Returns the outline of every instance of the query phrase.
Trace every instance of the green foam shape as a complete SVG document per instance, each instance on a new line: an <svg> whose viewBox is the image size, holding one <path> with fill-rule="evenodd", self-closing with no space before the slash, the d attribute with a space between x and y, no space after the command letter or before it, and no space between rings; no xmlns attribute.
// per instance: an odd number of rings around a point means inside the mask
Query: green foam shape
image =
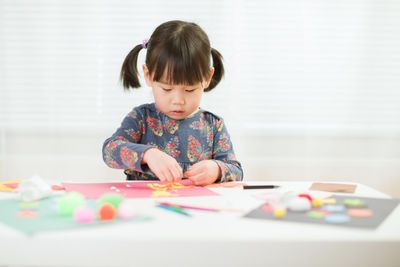
<svg viewBox="0 0 400 267"><path fill-rule="evenodd" d="M59 214L63 216L71 216L73 215L76 208L80 207L85 205L85 198L82 194L75 192L71 192L62 196L60 200L59 199L58 208Z"/></svg>

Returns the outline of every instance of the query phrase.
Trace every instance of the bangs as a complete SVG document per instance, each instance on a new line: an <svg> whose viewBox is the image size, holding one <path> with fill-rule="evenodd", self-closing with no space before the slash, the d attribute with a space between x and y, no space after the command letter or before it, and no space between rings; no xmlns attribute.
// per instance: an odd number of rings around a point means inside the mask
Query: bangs
<svg viewBox="0 0 400 267"><path fill-rule="evenodd" d="M208 78L209 72L209 62L210 64L209 54L203 55L198 49L193 47L191 48L186 45L183 46L167 45L160 49L159 53L152 53L158 57L149 59L148 67L153 80L159 82L166 82L170 84L194 85L203 82L204 79Z"/></svg>

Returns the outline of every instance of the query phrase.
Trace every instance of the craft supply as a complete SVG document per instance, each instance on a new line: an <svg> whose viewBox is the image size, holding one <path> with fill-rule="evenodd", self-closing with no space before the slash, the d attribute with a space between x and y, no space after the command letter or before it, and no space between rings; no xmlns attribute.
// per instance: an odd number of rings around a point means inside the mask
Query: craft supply
<svg viewBox="0 0 400 267"><path fill-rule="evenodd" d="M87 207L80 207L75 210L74 215L75 220L80 223L87 223L92 222L95 218L95 214L93 210Z"/></svg>
<svg viewBox="0 0 400 267"><path fill-rule="evenodd" d="M307 199L311 202L312 202L312 197L308 194L299 194L298 197L306 198Z"/></svg>
<svg viewBox="0 0 400 267"><path fill-rule="evenodd" d="M273 185L243 185L243 189L273 189L278 188L281 186Z"/></svg>
<svg viewBox="0 0 400 267"><path fill-rule="evenodd" d="M312 206L319 207L322 205L322 200L320 199L313 199L312 204L314 205Z"/></svg>
<svg viewBox="0 0 400 267"><path fill-rule="evenodd" d="M322 211L323 210L331 212L344 212L346 209L347 208L343 205L337 205L339 204L332 205L328 204L330 205L323 205L320 207Z"/></svg>
<svg viewBox="0 0 400 267"><path fill-rule="evenodd" d="M35 218L39 217L39 214L36 212L29 210L24 210L17 213L17 215L18 218Z"/></svg>
<svg viewBox="0 0 400 267"><path fill-rule="evenodd" d="M315 211L311 210L313 211L309 211L305 214L308 216L312 218L320 219L325 217L326 215L325 213L317 211Z"/></svg>
<svg viewBox="0 0 400 267"><path fill-rule="evenodd" d="M310 190L316 190L332 192L345 193L354 193L357 186L358 185L350 184L346 184L326 183L321 183L315 182L317 183L313 183L309 189Z"/></svg>
<svg viewBox="0 0 400 267"><path fill-rule="evenodd" d="M126 201L124 201L118 205L118 216L120 219L127 220L133 218L136 214L136 210L134 206Z"/></svg>
<svg viewBox="0 0 400 267"><path fill-rule="evenodd" d="M191 209L196 210L209 211L216 212L220 211L219 209L209 208L200 207L194 206L184 205L176 204L165 202L161 202L158 204L169 206L175 206L184 209Z"/></svg>
<svg viewBox="0 0 400 267"><path fill-rule="evenodd" d="M324 198L326 199L321 199L322 204L336 204L336 199L332 198Z"/></svg>
<svg viewBox="0 0 400 267"><path fill-rule="evenodd" d="M359 199L345 199L344 198L343 203L347 208L364 208L366 207L366 203L363 201Z"/></svg>
<svg viewBox="0 0 400 267"><path fill-rule="evenodd" d="M273 213L275 218L283 218L286 214L286 208L282 208L283 207L279 208L276 208Z"/></svg>
<svg viewBox="0 0 400 267"><path fill-rule="evenodd" d="M330 214L325 216L324 219L327 223L334 224L341 224L346 223L350 221L350 216L349 216L345 214Z"/></svg>
<svg viewBox="0 0 400 267"><path fill-rule="evenodd" d="M369 209L360 209L356 208L358 209L349 209L347 213L349 215L353 217L369 217L373 215L373 211Z"/></svg>
<svg viewBox="0 0 400 267"><path fill-rule="evenodd" d="M286 207L291 211L302 212L307 211L311 209L311 205L310 201L306 198L302 197L296 197L292 199L286 204Z"/></svg>
<svg viewBox="0 0 400 267"><path fill-rule="evenodd" d="M118 209L119 204L124 200L124 197L119 194L115 193L107 193L103 195L102 196L99 201L99 203L100 205L104 203L109 203L113 205L115 209Z"/></svg>
<svg viewBox="0 0 400 267"><path fill-rule="evenodd" d="M113 220L115 217L117 213L116 209L115 208L112 204L106 202L100 205L98 212L99 219L104 221Z"/></svg>
<svg viewBox="0 0 400 267"><path fill-rule="evenodd" d="M33 176L28 179L21 182L18 187L19 197L21 201L25 202L29 202L38 200L49 196L52 194L52 190L50 186L39 177L40 176L34 175L36 176Z"/></svg>
<svg viewBox="0 0 400 267"><path fill-rule="evenodd" d="M166 210L174 212L182 215L189 216L190 216L190 214L186 212L182 209L178 207L171 206L158 204L156 207L162 208Z"/></svg>
<svg viewBox="0 0 400 267"><path fill-rule="evenodd" d="M71 192L62 196L60 200L59 199L58 208L59 214L65 216L71 216L73 215L76 208L80 207L85 205L85 199L83 195L79 193L75 192Z"/></svg>
<svg viewBox="0 0 400 267"><path fill-rule="evenodd" d="M0 191L7 192L11 192L15 190L19 185L21 182L21 180L10 180L12 181L0 182Z"/></svg>
<svg viewBox="0 0 400 267"><path fill-rule="evenodd" d="M248 184L240 182L222 182L220 183L216 183L208 185L207 185L204 187L211 188L209 187L213 188L218 187L226 188L241 187Z"/></svg>
<svg viewBox="0 0 400 267"><path fill-rule="evenodd" d="M267 201L267 204L266 202L262 208L262 210L269 213L273 213L274 211L274 209L272 205L270 205Z"/></svg>

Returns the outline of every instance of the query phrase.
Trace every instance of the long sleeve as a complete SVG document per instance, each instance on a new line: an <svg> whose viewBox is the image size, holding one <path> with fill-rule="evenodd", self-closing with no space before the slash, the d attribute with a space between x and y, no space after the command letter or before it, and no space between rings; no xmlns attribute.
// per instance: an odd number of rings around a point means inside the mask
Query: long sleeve
<svg viewBox="0 0 400 267"><path fill-rule="evenodd" d="M242 168L240 164L236 159L234 152L233 147L229 134L225 125L222 119L215 121L216 131L214 138L213 145L213 158L219 166L221 171L221 177L216 182L243 181L243 172Z"/></svg>
<svg viewBox="0 0 400 267"><path fill-rule="evenodd" d="M103 147L103 160L110 168L127 169L131 169L140 172L144 172L141 165L144 152L153 146L149 145L141 144L139 142L146 129L144 125L143 115L141 114L139 109L135 108L125 117L121 125L113 135L104 142Z"/></svg>

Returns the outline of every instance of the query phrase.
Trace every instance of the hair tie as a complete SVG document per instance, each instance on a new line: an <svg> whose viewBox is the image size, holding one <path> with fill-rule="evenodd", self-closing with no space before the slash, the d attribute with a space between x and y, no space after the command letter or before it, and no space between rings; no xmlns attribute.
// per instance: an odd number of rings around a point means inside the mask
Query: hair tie
<svg viewBox="0 0 400 267"><path fill-rule="evenodd" d="M148 44L149 39L144 39L142 43L142 48L146 49Z"/></svg>

